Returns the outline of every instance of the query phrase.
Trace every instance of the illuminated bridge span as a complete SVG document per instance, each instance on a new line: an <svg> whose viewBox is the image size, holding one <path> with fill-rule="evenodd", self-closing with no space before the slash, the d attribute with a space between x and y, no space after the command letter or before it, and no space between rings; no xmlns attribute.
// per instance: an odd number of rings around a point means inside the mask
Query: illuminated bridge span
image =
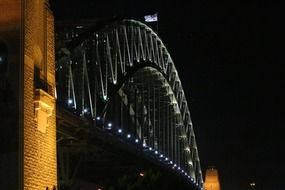
<svg viewBox="0 0 285 190"><path fill-rule="evenodd" d="M129 143L129 146L136 146L148 156L158 161L201 189L203 182L197 147L189 110L183 89L173 61L164 44L154 31L143 23L133 20L115 20L117 21L100 22L89 28L78 26L76 30L70 30L61 36L63 45L59 52L57 60L57 102L67 110L84 118L92 123L92 127L100 128Z"/></svg>

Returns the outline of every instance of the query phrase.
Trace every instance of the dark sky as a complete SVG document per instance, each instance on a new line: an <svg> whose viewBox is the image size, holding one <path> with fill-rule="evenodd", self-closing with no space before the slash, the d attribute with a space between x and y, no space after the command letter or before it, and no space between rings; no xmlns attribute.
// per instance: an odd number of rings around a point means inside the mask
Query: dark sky
<svg viewBox="0 0 285 190"><path fill-rule="evenodd" d="M255 1L233 1L224 3L213 1L198 0L194 1L138 1L104 1L92 0L88 1L60 0L54 0L51 5L55 12L55 19L68 18L72 19L81 18L120 16L142 20L144 15L151 14L158 12L158 33L167 47L174 61L185 91L193 122L203 171L210 165L216 166L220 174L222 190L244 190L249 189L249 182L255 181L259 190L273 189L278 190L284 189L284 163L285 159L284 152L284 138L281 129L284 125L285 116L283 111L284 107L281 103L284 97L284 53L284 33L283 7L280 1L265 2Z"/></svg>

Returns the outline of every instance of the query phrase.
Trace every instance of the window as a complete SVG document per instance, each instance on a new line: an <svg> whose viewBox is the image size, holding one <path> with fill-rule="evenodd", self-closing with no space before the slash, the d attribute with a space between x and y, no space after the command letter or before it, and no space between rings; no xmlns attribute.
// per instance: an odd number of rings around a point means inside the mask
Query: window
<svg viewBox="0 0 285 190"><path fill-rule="evenodd" d="M7 58L8 52L7 47L4 42L0 41L0 74L5 73L7 69Z"/></svg>

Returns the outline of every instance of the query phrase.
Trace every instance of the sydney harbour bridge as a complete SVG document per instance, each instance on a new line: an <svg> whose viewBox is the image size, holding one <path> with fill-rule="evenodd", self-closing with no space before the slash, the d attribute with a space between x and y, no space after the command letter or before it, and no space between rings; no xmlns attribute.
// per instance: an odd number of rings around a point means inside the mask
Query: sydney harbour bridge
<svg viewBox="0 0 285 190"><path fill-rule="evenodd" d="M57 128L57 133L59 184L64 185L71 185L77 176L92 178L90 173L95 173L93 180L98 180L98 174L104 176L105 170L110 170L109 177L111 172L116 172L114 167L122 166L123 160L128 160L135 165L139 165L133 160L141 160L161 169L180 179L194 189L203 189L203 180L194 132L188 105L179 76L174 63L166 47L159 37L150 27L139 21L123 19L107 19L75 24L59 24L60 29L56 30L56 68ZM114 163L108 168L103 165L109 164ZM129 162L123 170L129 167ZM94 167L89 166L93 163Z"/></svg>

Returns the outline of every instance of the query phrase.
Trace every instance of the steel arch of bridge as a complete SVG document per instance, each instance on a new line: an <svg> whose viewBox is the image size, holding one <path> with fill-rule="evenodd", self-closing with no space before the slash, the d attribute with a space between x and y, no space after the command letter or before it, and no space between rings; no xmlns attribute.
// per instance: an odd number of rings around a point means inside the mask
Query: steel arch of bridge
<svg viewBox="0 0 285 190"><path fill-rule="evenodd" d="M142 148L156 155L157 159L163 162L201 188L203 184L202 175L196 142L189 110L183 89L173 61L163 42L151 28L141 22L133 20L122 20L106 24L99 28L90 31L82 38L83 34L78 34L73 31L65 33L65 42L73 44L73 48L61 49L65 55L57 60L57 100L67 108L76 112L85 117L102 122L105 128L111 130L115 129L117 133L125 133L127 139L135 136L135 143L141 142ZM125 117L129 118L128 126L131 120L133 127L123 127L127 125ZM119 114L121 119L115 119L114 113ZM121 111L116 112L120 107Z"/></svg>

